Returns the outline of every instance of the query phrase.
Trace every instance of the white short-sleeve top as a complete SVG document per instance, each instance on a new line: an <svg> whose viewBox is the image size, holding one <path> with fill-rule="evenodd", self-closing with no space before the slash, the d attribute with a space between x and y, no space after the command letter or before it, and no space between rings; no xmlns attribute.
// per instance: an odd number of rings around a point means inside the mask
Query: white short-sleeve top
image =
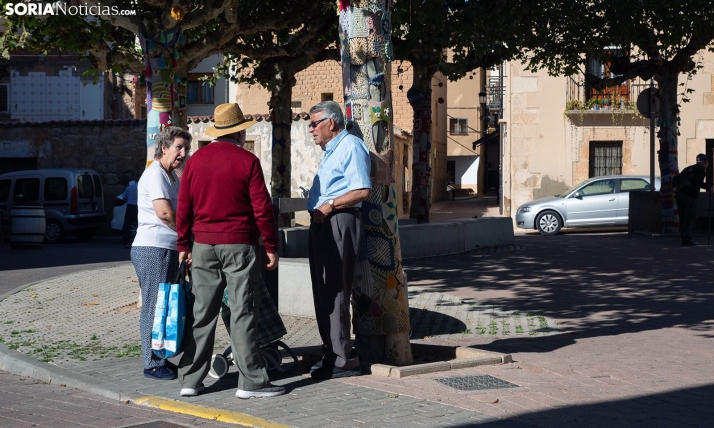
<svg viewBox="0 0 714 428"><path fill-rule="evenodd" d="M133 246L148 246L176 250L177 232L166 225L158 218L153 206L153 201L159 199L166 199L170 201L172 207L175 211L177 206L179 189L179 180L176 174L171 171L171 177L160 165L158 161L154 161L143 173L138 183L138 225L136 237L133 242Z"/></svg>

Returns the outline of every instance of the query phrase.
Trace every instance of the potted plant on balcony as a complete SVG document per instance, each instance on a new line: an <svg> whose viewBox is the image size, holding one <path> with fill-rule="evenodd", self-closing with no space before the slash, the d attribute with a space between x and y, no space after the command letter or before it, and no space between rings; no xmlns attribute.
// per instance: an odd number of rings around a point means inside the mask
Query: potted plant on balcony
<svg viewBox="0 0 714 428"><path fill-rule="evenodd" d="M586 106L591 110L600 110L600 100L596 98L592 98L587 102Z"/></svg>
<svg viewBox="0 0 714 428"><path fill-rule="evenodd" d="M611 102L610 98L604 98L602 101L602 108L605 110L610 110L611 108Z"/></svg>
<svg viewBox="0 0 714 428"><path fill-rule="evenodd" d="M583 103L579 100L575 99L571 100L569 100L566 104L566 110L582 110L584 107Z"/></svg>

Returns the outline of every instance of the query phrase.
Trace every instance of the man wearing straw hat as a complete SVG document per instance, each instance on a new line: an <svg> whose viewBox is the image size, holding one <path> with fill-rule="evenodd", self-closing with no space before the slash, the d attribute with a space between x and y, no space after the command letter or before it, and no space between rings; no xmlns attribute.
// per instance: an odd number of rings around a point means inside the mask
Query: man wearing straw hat
<svg viewBox="0 0 714 428"><path fill-rule="evenodd" d="M239 371L237 397L245 398L278 396L285 392L284 387L271 385L265 368L259 354L256 338L260 297L261 250L258 244L261 233L267 255L265 266L269 271L278 267L277 234L271 201L258 158L243 148L246 131L255 121L246 119L237 104L228 103L217 106L214 113L214 124L204 133L215 138L210 144L200 149L187 161L182 178L178 201L177 222L179 261L186 260L192 267L192 290L195 297L192 334L185 338L184 354L179 364L179 379L182 386L180 396L195 396L204 388L202 383L209 371L215 336L215 330L224 290L228 290L230 313L230 333L234 360Z"/></svg>

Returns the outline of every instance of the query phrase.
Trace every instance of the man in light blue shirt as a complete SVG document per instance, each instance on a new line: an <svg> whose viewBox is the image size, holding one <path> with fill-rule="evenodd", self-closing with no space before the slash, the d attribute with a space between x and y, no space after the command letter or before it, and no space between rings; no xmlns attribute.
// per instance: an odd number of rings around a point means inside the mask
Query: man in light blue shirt
<svg viewBox="0 0 714 428"><path fill-rule="evenodd" d="M311 369L311 377L318 379L326 379L361 375L359 359L351 344L350 335L350 299L354 274L363 238L360 203L370 196L371 191L369 151L362 140L346 131L342 111L339 105L332 101L325 101L313 107L310 111L311 121L308 128L317 144L326 152L320 165L308 198L307 207L311 214L309 242L309 255L314 303L318 328L326 350L324 358Z"/></svg>

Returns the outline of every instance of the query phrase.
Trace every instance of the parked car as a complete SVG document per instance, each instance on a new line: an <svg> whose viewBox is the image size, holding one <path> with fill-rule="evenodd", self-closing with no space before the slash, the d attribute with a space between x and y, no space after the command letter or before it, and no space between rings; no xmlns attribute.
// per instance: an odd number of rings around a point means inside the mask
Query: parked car
<svg viewBox="0 0 714 428"><path fill-rule="evenodd" d="M538 199L523 205L519 207L516 213L516 226L525 229L537 229L542 235L556 235L562 227L584 227L618 225L627 225L629 216L629 192L633 190L650 190L650 178L646 176L603 176L589 179L573 186L560 195ZM656 177L655 182L655 191L660 189L660 180Z"/></svg>
<svg viewBox="0 0 714 428"><path fill-rule="evenodd" d="M9 217L13 206L25 204L43 204L46 220L45 241L53 243L62 241L68 232L73 233L79 240L88 240L93 237L97 229L107 221L104 209L102 182L97 171L86 169L38 169L12 172L0 175L0 210L3 214L3 227L8 231L10 227Z"/></svg>
<svg viewBox="0 0 714 428"><path fill-rule="evenodd" d="M120 235L123 231L124 218L126 210L126 201L115 197L112 219L110 224L113 232L118 232Z"/></svg>

